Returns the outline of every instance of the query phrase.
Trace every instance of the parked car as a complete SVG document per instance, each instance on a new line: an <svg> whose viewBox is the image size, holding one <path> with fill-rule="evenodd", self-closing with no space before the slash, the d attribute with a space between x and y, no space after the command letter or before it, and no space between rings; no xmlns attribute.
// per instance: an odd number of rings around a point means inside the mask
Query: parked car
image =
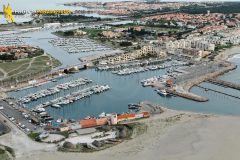
<svg viewBox="0 0 240 160"><path fill-rule="evenodd" d="M23 124L22 126L21 124L21 128L24 129L27 127Z"/></svg>

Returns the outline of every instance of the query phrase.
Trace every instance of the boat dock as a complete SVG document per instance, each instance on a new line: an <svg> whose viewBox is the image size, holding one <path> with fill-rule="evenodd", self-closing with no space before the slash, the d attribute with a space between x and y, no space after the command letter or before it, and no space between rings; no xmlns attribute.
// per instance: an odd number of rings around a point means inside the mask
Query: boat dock
<svg viewBox="0 0 240 160"><path fill-rule="evenodd" d="M196 86L205 90L206 91L210 91L214 92L225 95L231 97L238 99L240 99L240 97L238 96L233 95L229 94L219 91L205 87L198 85L196 85Z"/></svg>
<svg viewBox="0 0 240 160"><path fill-rule="evenodd" d="M82 38L57 38L49 40L49 44L50 43L55 47L59 47L61 48L70 54L75 53L89 52L96 51L108 51L112 49L108 47L97 43L94 41L90 39Z"/></svg>
<svg viewBox="0 0 240 160"><path fill-rule="evenodd" d="M40 99L40 98L52 95L59 93L62 90L68 90L68 89L80 86L90 84L88 83L92 83L92 80L89 80L85 78L81 78L68 82L60 84L57 85L51 88L46 89L42 90L36 92L25 96L18 99L18 102L23 103L28 103L35 100Z"/></svg>
<svg viewBox="0 0 240 160"><path fill-rule="evenodd" d="M95 86L88 87L83 89L76 92L71 93L65 96L56 98L56 99L51 100L42 104L40 104L33 108L36 108L34 109L45 108L51 106L55 108L60 108L64 105L65 105L69 104L86 97L89 97L94 94L98 94L106 91L110 89L111 88L107 85L93 85Z"/></svg>
<svg viewBox="0 0 240 160"><path fill-rule="evenodd" d="M232 88L233 89L240 90L240 84L236 84L231 82L223 81L225 80L215 79L210 79L206 81L209 82L213 84L219 85L225 87Z"/></svg>

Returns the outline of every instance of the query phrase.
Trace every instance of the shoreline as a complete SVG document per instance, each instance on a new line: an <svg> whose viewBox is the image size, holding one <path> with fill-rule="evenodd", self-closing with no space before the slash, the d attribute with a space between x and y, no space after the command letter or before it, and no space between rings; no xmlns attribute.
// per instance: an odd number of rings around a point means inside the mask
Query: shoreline
<svg viewBox="0 0 240 160"><path fill-rule="evenodd" d="M167 159L176 160L182 157L188 158L189 157L196 157L192 159L201 159L201 157L205 151L205 147L212 152L217 153L217 148L215 151L213 147L221 147L225 149L224 145L219 145L219 143L225 143L224 139L230 138L233 134L235 136L240 130L240 129L233 126L236 124L240 125L237 121L240 117L228 116L221 116L217 115L174 110L163 107L164 112L161 114L155 115L148 119L144 119L138 122L145 123L148 127L147 131L143 134L136 137L130 140L126 140L118 145L96 152L86 153L59 152L54 149L50 151L39 150L33 153L23 154L17 157L17 160L36 160L40 157L47 160L56 160L60 159L64 160L93 159L106 160L114 159L118 157L122 157L119 159L126 159L132 160L136 158L142 160L147 158L153 160L153 156L160 152L161 154L160 159ZM227 131L232 130L231 134L225 137L221 137L226 131L222 133L226 126ZM210 142L214 144L209 145L209 140L214 136L218 141ZM200 147L197 145L191 146L195 143L201 143L204 147ZM233 140L230 142L234 144L240 146L237 141ZM211 136L210 138L204 133L208 131ZM234 122L234 125L228 125ZM173 154L169 154L169 152L173 152ZM180 144L183 147L179 147ZM218 134L214 133L217 131Z"/></svg>
<svg viewBox="0 0 240 160"><path fill-rule="evenodd" d="M232 47L220 52L219 53L216 57L216 60L220 61L218 60L223 60L228 61L228 60L236 55L240 54L240 46L234 46Z"/></svg>

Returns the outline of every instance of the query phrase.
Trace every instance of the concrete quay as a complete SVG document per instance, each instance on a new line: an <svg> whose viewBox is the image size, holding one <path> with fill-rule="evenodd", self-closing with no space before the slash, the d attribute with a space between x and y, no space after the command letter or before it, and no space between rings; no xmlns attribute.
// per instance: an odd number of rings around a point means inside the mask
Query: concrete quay
<svg viewBox="0 0 240 160"><path fill-rule="evenodd" d="M220 63L215 63L209 64L209 67L212 68L217 66L221 66L216 68L218 70L212 69L206 70L203 68L200 72L192 69L193 73L191 72L181 75L181 77L175 77L175 79L172 79L175 84L173 87L167 87L164 85L157 82L151 85L151 86L156 87L159 89L164 89L171 95L173 95L188 99L199 102L205 102L209 100L207 97L203 97L192 93L190 91L193 86L196 86L205 81L213 81L220 84L233 88L238 89L240 90L240 85L220 80L218 80L214 79L221 75L237 68L237 66L236 65L229 62L222 62ZM196 74L197 71L200 74ZM205 68L208 67L207 65Z"/></svg>

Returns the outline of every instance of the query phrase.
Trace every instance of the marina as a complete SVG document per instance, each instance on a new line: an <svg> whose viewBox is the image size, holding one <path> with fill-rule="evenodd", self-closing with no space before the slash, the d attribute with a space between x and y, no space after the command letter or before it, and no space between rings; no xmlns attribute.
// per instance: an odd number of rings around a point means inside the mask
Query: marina
<svg viewBox="0 0 240 160"><path fill-rule="evenodd" d="M143 72L151 70L163 69L165 67L161 66L149 66L145 67L131 68L127 68L117 71L112 71L112 73L119 75L129 75L131 74Z"/></svg>
<svg viewBox="0 0 240 160"><path fill-rule="evenodd" d="M37 100L37 99L51 95L53 95L60 92L60 90L66 90L70 88L76 87L81 85L85 85L91 83L92 81L93 80L89 80L84 78L79 78L79 79L68 82L67 83L59 84L54 87L43 90L41 90L33 94L30 94L26 96L19 98L18 101L20 103L27 103L31 101Z"/></svg>
<svg viewBox="0 0 240 160"><path fill-rule="evenodd" d="M87 88L85 88L76 92L74 92L63 97L60 97L55 99L48 102L46 102L35 107L35 109L44 108L50 106L56 108L61 108L62 105L66 105L74 102L81 99L86 97L90 97L91 95L96 94L109 90L111 88L107 85L101 85L103 86L97 85L92 86Z"/></svg>
<svg viewBox="0 0 240 160"><path fill-rule="evenodd" d="M97 70L100 71L111 71L111 73L123 76L124 75L129 75L133 74L138 73L149 71L152 71L162 69L170 68L169 71L169 72L173 72L173 67L178 67L187 65L187 63L186 62L176 61L175 60L171 61L162 63L162 62L160 61L150 61L146 60L143 62L136 62L125 64L116 65L108 66L97 67ZM163 64L158 64L158 65L155 63L161 63ZM153 65L154 64L156 65Z"/></svg>
<svg viewBox="0 0 240 160"><path fill-rule="evenodd" d="M239 103L240 99L240 14L238 10L240 3L226 2L173 2L145 1L141 2L129 1L97 1L71 2L67 0L53 0L49 1L26 0L26 3L2 0L2 19L0 19L0 53L1 57L0 76L1 80L0 107L0 138L0 159L6 160L13 159L25 160L30 159L63 160L94 159L120 159L138 160L153 159L159 154L161 159L229 159L239 159L238 150L240 146L237 140L240 131L238 124L240 113Z"/></svg>
<svg viewBox="0 0 240 160"><path fill-rule="evenodd" d="M110 91L100 95L91 97L91 100L86 98L86 99L73 103L67 107L62 107L58 109L50 107L46 108L47 112L56 120L60 117L77 119L86 117L88 115L95 116L103 112L124 112L127 110L121 106L127 106L129 103L136 102L147 99L152 102L165 105L172 109L187 110L198 112L211 113L236 115L240 114L240 109L237 107L239 102L234 99L230 102L232 110L227 110L222 106L230 104L226 100L231 97L226 97L225 100L219 95L207 93L203 90L197 87L193 87L190 91L196 94L209 97L209 100L203 104L178 97L172 97L171 100L160 96L151 88L145 88L141 86L141 80L151 79L145 84L147 85L156 80L153 79L159 78L171 71L167 68L146 71L124 76L119 76L110 72L126 68L134 68L125 64L120 64L116 65L99 66L97 70L89 69L73 75L76 79L80 77L88 77L98 84L108 84L112 87ZM54 57L58 59L63 63L63 67L74 64L79 64L78 58L87 54L86 53L78 54L69 54L65 51L48 43L49 39L40 39L43 38L56 38L56 36L52 35L51 31L43 30L42 31L23 34L24 37L32 37L23 40L30 44L41 47ZM41 86L34 87L19 91L9 93L10 96L19 98L39 90L50 88L56 86L56 83L50 82ZM27 108L31 109L39 105L56 98L51 95L32 101L26 104ZM229 77L225 76L227 80L231 79L236 83L240 82L237 75L233 73L239 73L239 69L237 69L231 73ZM68 77L65 77L58 81L57 84L66 83L72 79ZM72 92L72 88L61 94L59 96L63 97ZM162 65L163 62L154 62L150 65ZM182 70L176 67L174 74L182 74L176 71L180 71ZM226 91L232 92L236 95L234 90L228 89ZM140 66L142 63L136 63L135 66ZM109 72L99 72L95 70L104 71L111 71ZM235 63L239 64L239 62L234 58ZM231 75L232 73L235 78L234 80ZM88 54L93 54L93 52L89 52ZM119 99L121 96L121 102Z"/></svg>
<svg viewBox="0 0 240 160"><path fill-rule="evenodd" d="M163 81L169 77L163 75L167 75L167 69L157 70L129 75L130 76L122 76L118 78L119 76L110 72L98 72L93 69L88 69L88 70L77 73L72 76L77 77L87 77L94 80L97 83L102 84L106 83L110 85L112 89L104 94L99 94L99 96L95 96L90 99L86 99L72 103L66 107L62 107L57 110L51 107L46 108L48 113L56 119L60 117L77 119L86 117L88 115L96 116L103 112L126 112L127 110L121 106L126 106L130 103L140 101L141 99L145 99L168 106L173 109L186 109L192 111L217 113L222 114L226 113L226 108L222 106L228 105L229 102L227 97L223 98L221 95L215 94L211 94L197 87L194 87L190 90L195 94L209 97L209 101L204 103L203 104L178 97L166 98L160 96L151 88L145 88L139 85L143 83L143 80L153 81L153 82L157 79L163 79ZM233 99L231 102L231 108L235 110L229 113L234 115L240 113L240 108L236 106L238 106L238 101ZM30 102L27 106L31 109L38 105L47 102L40 99L39 100ZM35 88L31 88L26 90L15 92L10 93L11 96L24 94L37 89ZM60 83L67 82L74 77L65 77L57 82ZM240 94L231 89L223 90L230 93L234 92L234 95L238 95ZM52 82L44 85L43 87L49 87L57 85ZM233 74L238 73L238 69L229 74ZM119 96L121 96L122 101L119 103ZM203 86L210 85L209 83L205 84L205 82ZM239 81L236 76L235 82ZM205 103L209 104L208 108ZM222 108L219 110L215 109L217 108ZM120 84L122 87L118 88ZM229 76L228 74L225 77ZM111 106L114 104L114 107Z"/></svg>
<svg viewBox="0 0 240 160"><path fill-rule="evenodd" d="M56 38L49 41L54 47L59 47L61 48L70 54L80 53L83 52L91 52L102 51L106 51L111 50L111 49L105 46L98 44L92 40L83 38Z"/></svg>
<svg viewBox="0 0 240 160"><path fill-rule="evenodd" d="M25 43L21 38L17 37L1 37L0 35L0 47L3 46L16 46L25 45Z"/></svg>
<svg viewBox="0 0 240 160"><path fill-rule="evenodd" d="M168 59L162 60L152 59L141 61L135 61L126 63L111 65L101 65L97 67L96 68L97 71L117 71L119 70L133 68L142 67L144 66L150 70L163 69L168 68L174 66L184 66L189 64L186 62L174 60L171 60L171 58Z"/></svg>

